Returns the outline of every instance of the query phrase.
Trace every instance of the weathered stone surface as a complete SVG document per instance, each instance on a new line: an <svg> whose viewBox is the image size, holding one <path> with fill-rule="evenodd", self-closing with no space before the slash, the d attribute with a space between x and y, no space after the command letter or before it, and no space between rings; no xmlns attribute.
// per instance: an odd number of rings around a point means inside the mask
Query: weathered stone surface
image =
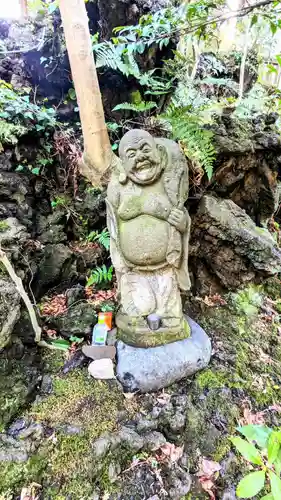
<svg viewBox="0 0 281 500"><path fill-rule="evenodd" d="M202 328L188 317L188 322L191 329L191 337L184 340L152 348L138 348L126 345L121 340L117 344L117 377L127 391L137 391L146 392L155 391L168 386L176 381L188 376L205 367L209 362L211 354L211 346L209 338Z"/></svg>
<svg viewBox="0 0 281 500"><path fill-rule="evenodd" d="M20 244L25 242L29 236L26 230L25 226L22 225L15 217L9 217L1 221L2 225L0 229L0 245L5 248L5 246L11 247L11 245Z"/></svg>
<svg viewBox="0 0 281 500"><path fill-rule="evenodd" d="M196 281L200 278L196 273L196 261L204 260L208 269L225 288L235 288L254 279L256 275L263 276L268 276L276 274L281 271L281 252L271 234L265 229L256 226L250 217L243 210L230 200L223 200L206 194L202 199L196 216L193 221L193 227L191 247L191 254L195 259L193 266ZM200 275L204 279L204 272Z"/></svg>
<svg viewBox="0 0 281 500"><path fill-rule="evenodd" d="M47 318L49 325L59 330L62 334L66 336L77 335L90 335L92 331L92 328L96 321L95 309L92 305L86 302L79 302L68 308L67 313L54 317Z"/></svg>
<svg viewBox="0 0 281 500"><path fill-rule="evenodd" d="M15 325L20 316L20 310L21 309L20 302L20 297L18 293L14 284L8 279L0 279L0 348L5 347L9 342Z"/></svg>
<svg viewBox="0 0 281 500"><path fill-rule="evenodd" d="M38 370L38 360L35 351L31 351L27 354L26 352L20 359L14 359L13 352L13 348L9 349L7 348L0 355L0 427L2 428L13 419L12 418L19 414L20 410L25 407L33 398L34 392L40 381L40 378Z"/></svg>
<svg viewBox="0 0 281 500"><path fill-rule="evenodd" d="M28 458L28 450L26 445L23 441L17 440L10 436L4 434L0 434L0 462L25 462Z"/></svg>
<svg viewBox="0 0 281 500"><path fill-rule="evenodd" d="M116 354L116 348L113 346L103 346L85 345L82 347L82 351L84 355L95 360L107 358L110 359L114 359Z"/></svg>
<svg viewBox="0 0 281 500"><path fill-rule="evenodd" d="M145 130L129 130L121 140L119 148L120 161L114 170L107 191L107 222L111 239L111 258L116 271L121 304L116 317L119 338L130 345L141 347L160 345L185 338L189 335L189 328L184 321L181 301L180 290L188 290L190 286L188 270L188 244L190 228L190 218L184 205L188 195L188 171L185 157L176 143L167 139L154 138ZM158 330L152 331L147 319L152 314L156 314L160 320Z"/></svg>
<svg viewBox="0 0 281 500"><path fill-rule="evenodd" d="M34 287L36 295L40 296L51 287L56 285L62 281L69 281L77 275L75 261L75 257L72 251L66 246L61 243L52 245L48 244L44 249L44 254L34 279L35 285Z"/></svg>
<svg viewBox="0 0 281 500"><path fill-rule="evenodd" d="M162 433L155 431L153 432L149 432L144 435L144 446L148 451L152 451L152 452L157 450L166 443L166 439Z"/></svg>
<svg viewBox="0 0 281 500"><path fill-rule="evenodd" d="M108 358L104 358L102 359L98 359L91 362L88 367L88 371L90 375L97 379L105 380L109 379L113 379L115 378L112 360Z"/></svg>

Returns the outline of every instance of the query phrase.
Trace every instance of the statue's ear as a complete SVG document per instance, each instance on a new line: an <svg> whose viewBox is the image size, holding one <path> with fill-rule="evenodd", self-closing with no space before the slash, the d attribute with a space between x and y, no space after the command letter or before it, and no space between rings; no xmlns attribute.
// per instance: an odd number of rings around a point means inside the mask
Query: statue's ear
<svg viewBox="0 0 281 500"><path fill-rule="evenodd" d="M164 168L165 168L168 162L168 153L166 147L161 143L156 140L156 145L160 159L160 163L163 169Z"/></svg>

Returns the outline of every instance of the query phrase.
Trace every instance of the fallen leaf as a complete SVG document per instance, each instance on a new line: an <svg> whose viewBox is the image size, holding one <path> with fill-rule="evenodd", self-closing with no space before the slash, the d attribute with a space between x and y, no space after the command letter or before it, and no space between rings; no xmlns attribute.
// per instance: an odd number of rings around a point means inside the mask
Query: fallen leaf
<svg viewBox="0 0 281 500"><path fill-rule="evenodd" d="M221 469L221 465L217 462L203 458L202 459L199 466L199 470L196 474L196 476L201 477L211 478L215 473L220 471Z"/></svg>
<svg viewBox="0 0 281 500"><path fill-rule="evenodd" d="M264 416L265 411L261 412L253 413L250 408L246 407L243 411L243 418L239 420L239 425L241 426L254 424L255 425L260 425L264 424L265 421Z"/></svg>
<svg viewBox="0 0 281 500"><path fill-rule="evenodd" d="M281 413L281 406L277 404L273 404L273 405L269 407L269 410L279 412L277 413Z"/></svg>
<svg viewBox="0 0 281 500"><path fill-rule="evenodd" d="M215 500L215 495L213 491L213 489L215 486L214 482L210 479L207 478L203 476L199 478L199 481L201 485L203 490L207 492L211 500Z"/></svg>
<svg viewBox="0 0 281 500"><path fill-rule="evenodd" d="M41 308L41 314L44 316L57 316L62 314L66 312L67 310L67 300L65 295L63 294L59 294L49 299L44 303L43 304Z"/></svg>
<svg viewBox="0 0 281 500"><path fill-rule="evenodd" d="M217 293L211 296L205 296L202 300L208 307L223 306L227 304L226 300L222 297L221 296L221 295Z"/></svg>
<svg viewBox="0 0 281 500"><path fill-rule="evenodd" d="M165 393L164 389L161 394L157 399L157 401L159 404L164 405L170 402L171 396L169 393Z"/></svg>
<svg viewBox="0 0 281 500"><path fill-rule="evenodd" d="M173 443L166 442L160 449L161 453L166 457L167 457L170 462L175 462L179 460L182 456L184 447L178 447L173 444Z"/></svg>

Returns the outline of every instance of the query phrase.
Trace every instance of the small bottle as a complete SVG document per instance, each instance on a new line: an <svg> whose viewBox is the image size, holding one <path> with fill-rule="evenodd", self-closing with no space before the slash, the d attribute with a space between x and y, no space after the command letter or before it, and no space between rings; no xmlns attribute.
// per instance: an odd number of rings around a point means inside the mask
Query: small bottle
<svg viewBox="0 0 281 500"><path fill-rule="evenodd" d="M105 318L103 314L99 314L98 317L98 323L94 326L92 336L92 345L105 345L106 343L107 337L108 327L105 322Z"/></svg>

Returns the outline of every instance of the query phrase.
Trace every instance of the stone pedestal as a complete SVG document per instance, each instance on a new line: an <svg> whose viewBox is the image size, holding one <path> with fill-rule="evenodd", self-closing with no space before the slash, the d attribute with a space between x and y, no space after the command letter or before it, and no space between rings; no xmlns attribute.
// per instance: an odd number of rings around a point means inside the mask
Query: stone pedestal
<svg viewBox="0 0 281 500"><path fill-rule="evenodd" d="M122 384L125 391L130 392L139 391L143 393L155 391L168 386L175 382L193 374L207 366L210 360L211 354L211 342L205 331L194 321L190 317L185 317L188 323L192 334L186 339L155 347L143 348L133 347L128 345L121 341L117 341L117 377Z"/></svg>

